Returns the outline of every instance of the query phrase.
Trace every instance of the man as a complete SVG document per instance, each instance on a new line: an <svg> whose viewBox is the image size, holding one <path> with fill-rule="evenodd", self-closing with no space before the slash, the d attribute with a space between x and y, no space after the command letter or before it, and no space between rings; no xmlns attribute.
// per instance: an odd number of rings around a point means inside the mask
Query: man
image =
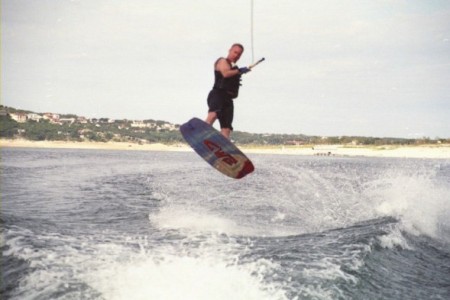
<svg viewBox="0 0 450 300"><path fill-rule="evenodd" d="M213 88L209 93L207 101L209 109L207 117L205 121L211 125L218 119L220 124L222 135L229 139L231 132L233 129L232 124L234 112L234 108L233 99L237 97L240 85L241 75L250 71L248 67L239 68L235 65L241 56L244 50L242 45L237 43L232 45L226 58L221 57L214 63L214 71L215 79Z"/></svg>

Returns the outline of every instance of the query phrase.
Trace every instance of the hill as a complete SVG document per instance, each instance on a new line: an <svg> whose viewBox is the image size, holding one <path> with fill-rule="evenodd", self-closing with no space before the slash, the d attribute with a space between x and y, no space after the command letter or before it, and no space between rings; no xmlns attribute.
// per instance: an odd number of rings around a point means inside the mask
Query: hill
<svg viewBox="0 0 450 300"><path fill-rule="evenodd" d="M179 131L180 125L160 120L129 120L125 119L117 120L106 118L87 118L73 114L41 113L17 109L10 107L0 106L0 138L20 138L35 141L66 141L127 142L143 144L152 143L174 144L185 143ZM335 144L372 145L412 145L446 143L450 143L450 139L431 139L426 137L419 139L360 137L352 136L330 137L308 136L300 134L258 134L239 131L234 131L232 136L235 143L242 145L290 145Z"/></svg>

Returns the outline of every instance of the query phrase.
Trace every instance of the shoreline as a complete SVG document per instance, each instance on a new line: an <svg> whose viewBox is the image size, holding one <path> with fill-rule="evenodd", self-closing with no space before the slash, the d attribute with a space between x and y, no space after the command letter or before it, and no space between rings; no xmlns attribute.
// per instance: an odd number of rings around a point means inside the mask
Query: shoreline
<svg viewBox="0 0 450 300"><path fill-rule="evenodd" d="M65 149L77 149L110 150L129 150L152 151L190 151L191 149L189 146L181 144L175 145L167 145L160 143L146 144L142 144L122 142L86 142L64 141L35 141L20 139L0 139L0 148L42 148Z"/></svg>
<svg viewBox="0 0 450 300"><path fill-rule="evenodd" d="M437 145L401 146L401 145L367 146L329 145L303 146L238 146L244 153L253 154L270 154L293 155L327 156L354 157L386 157L409 158L433 158L450 159L450 144L439 144ZM138 145L140 144L121 142L78 142L56 141L32 141L20 139L0 139L0 148L37 148L72 149L122 150L143 151L161 151L184 152L194 151L187 144L181 144L167 145L159 143Z"/></svg>

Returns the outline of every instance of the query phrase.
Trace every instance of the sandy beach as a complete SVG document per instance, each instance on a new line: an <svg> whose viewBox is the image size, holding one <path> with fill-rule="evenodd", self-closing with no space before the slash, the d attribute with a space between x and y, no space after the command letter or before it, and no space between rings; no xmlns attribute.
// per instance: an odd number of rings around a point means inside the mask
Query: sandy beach
<svg viewBox="0 0 450 300"><path fill-rule="evenodd" d="M9 147L32 148L45 148L68 149L93 149L116 150L130 150L153 151L189 151L192 149L188 146L183 144L175 145L166 145L159 143L147 144L143 144L120 142L78 142L56 141L34 141L19 139L0 139L0 147Z"/></svg>
<svg viewBox="0 0 450 300"><path fill-rule="evenodd" d="M450 145L432 145L410 146L357 146L335 145L322 145L318 146L311 146L307 147L303 146L283 146L276 148L247 148L249 149L241 148L247 153L256 153L279 154L302 155L331 156L350 157L386 157L409 158L433 158L450 159Z"/></svg>
<svg viewBox="0 0 450 300"><path fill-rule="evenodd" d="M246 153L271 154L296 155L337 156L343 156L356 157L360 156L367 157L387 157L420 158L435 158L450 159L450 144L442 144L440 145L400 146L356 146L338 145L294 146L243 146L239 148ZM164 151L193 151L188 145L184 144L165 145L160 143L146 144L141 144L118 142L77 142L55 141L33 141L17 139L16 140L6 139L0 139L0 147L54 148L75 149L93 149L116 150Z"/></svg>

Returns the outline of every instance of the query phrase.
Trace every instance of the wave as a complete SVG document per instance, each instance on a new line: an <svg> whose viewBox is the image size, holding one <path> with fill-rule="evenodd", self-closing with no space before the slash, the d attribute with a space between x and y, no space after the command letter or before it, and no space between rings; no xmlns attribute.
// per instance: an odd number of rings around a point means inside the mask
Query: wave
<svg viewBox="0 0 450 300"><path fill-rule="evenodd" d="M345 228L362 221L386 217L393 217L399 220L405 230L412 234L423 234L449 241L450 219L450 167L446 164L420 160L403 160L402 168L398 168L398 160L362 159L297 159L292 162L292 158L281 157L281 161L274 161L260 156L261 162L255 159L255 163L260 166L255 173L244 182L233 182L209 181L206 195L201 187L208 179L200 178L191 186L180 185L176 182L158 185L158 190L163 190L160 209L151 212L149 218L157 227L177 229L190 229L194 232L210 231L238 235L280 236L320 232L335 228Z"/></svg>
<svg viewBox="0 0 450 300"><path fill-rule="evenodd" d="M74 164L76 170L60 177L54 169L42 174L40 169L7 169L6 196L2 213L2 257L7 275L2 287L2 297L13 299L35 298L62 299L137 299L141 298L190 299L379 299L449 298L448 277L450 273L449 220L450 165L444 161L399 159L325 158L256 155L252 158L257 168L254 174L240 181L226 180L207 166L188 160L190 154L138 154L143 159L137 163L134 156L99 159L98 151L89 160L103 172L84 164ZM61 159L60 173L68 170ZM17 190L18 183L26 187Z"/></svg>

